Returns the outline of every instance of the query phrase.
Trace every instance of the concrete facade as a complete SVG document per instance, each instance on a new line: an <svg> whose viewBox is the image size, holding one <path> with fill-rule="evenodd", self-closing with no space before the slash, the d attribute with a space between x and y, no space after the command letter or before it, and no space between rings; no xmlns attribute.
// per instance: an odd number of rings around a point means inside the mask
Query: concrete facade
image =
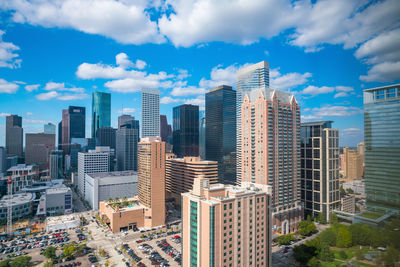
<svg viewBox="0 0 400 267"><path fill-rule="evenodd" d="M20 193L18 194L14 194L11 198L7 195L3 196L3 197L0 201L0 220L7 220L7 211L9 202L11 201L12 209L12 218L14 219L21 218L25 216L31 215L32 211L32 203L35 199L35 194L29 193Z"/></svg>
<svg viewBox="0 0 400 267"><path fill-rule="evenodd" d="M0 179L5 179L6 181L10 175L13 182L12 186L13 190L13 193L20 192L22 188L28 187L31 186L33 181L39 178L39 170L37 166L35 165L31 165L19 164L16 166L14 166L7 170L7 176Z"/></svg>
<svg viewBox="0 0 400 267"><path fill-rule="evenodd" d="M350 181L352 180L361 178L363 175L363 156L356 151L351 150L347 147L344 147L343 150L344 160L343 158L344 163L344 167L342 170L344 171L345 181Z"/></svg>
<svg viewBox="0 0 400 267"><path fill-rule="evenodd" d="M25 164L34 164L38 165L40 170L49 169L49 160L50 152L55 149L55 134L35 133L26 133Z"/></svg>
<svg viewBox="0 0 400 267"><path fill-rule="evenodd" d="M156 89L142 89L142 121L141 119L142 126L142 130L141 137L149 137L160 136L160 91Z"/></svg>
<svg viewBox="0 0 400 267"><path fill-rule="evenodd" d="M349 213L355 214L356 210L355 209L355 196L351 195L349 195L341 198L341 211Z"/></svg>

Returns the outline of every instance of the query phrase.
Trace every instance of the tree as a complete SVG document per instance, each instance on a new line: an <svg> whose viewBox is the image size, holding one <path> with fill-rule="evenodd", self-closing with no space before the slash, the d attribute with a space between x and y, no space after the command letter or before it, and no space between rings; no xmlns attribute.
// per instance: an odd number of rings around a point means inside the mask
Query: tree
<svg viewBox="0 0 400 267"><path fill-rule="evenodd" d="M349 228L352 235L352 244L355 245L363 245L363 246L372 244L371 243L371 233L372 229L366 225L357 223L358 224L352 224Z"/></svg>
<svg viewBox="0 0 400 267"><path fill-rule="evenodd" d="M338 222L338 218L336 214L337 213L331 213L330 216L330 223L333 224L337 224Z"/></svg>
<svg viewBox="0 0 400 267"><path fill-rule="evenodd" d="M111 203L113 200L110 196L107 200L108 203Z"/></svg>
<svg viewBox="0 0 400 267"><path fill-rule="evenodd" d="M293 251L294 253L293 255L296 261L302 265L305 266L310 260L312 258L315 256L316 256L316 248L311 246L308 246L304 244L294 247Z"/></svg>
<svg viewBox="0 0 400 267"><path fill-rule="evenodd" d="M53 247L54 246L50 246L48 247L44 250L43 255L48 259L52 259L56 258L56 254L57 248Z"/></svg>
<svg viewBox="0 0 400 267"><path fill-rule="evenodd" d="M12 260L8 259L3 259L5 260L1 260L0 263L0 267L9 267L10 265L10 261Z"/></svg>
<svg viewBox="0 0 400 267"><path fill-rule="evenodd" d="M311 258L307 264L307 266L312 267L317 267L321 266L321 264L317 258L316 257L312 257L314 258Z"/></svg>
<svg viewBox="0 0 400 267"><path fill-rule="evenodd" d="M292 240L293 242L294 238L291 234L287 234L289 235L283 235L275 239L276 242L280 245L289 245Z"/></svg>
<svg viewBox="0 0 400 267"><path fill-rule="evenodd" d="M330 250L329 246L325 243L322 243L321 246L320 251L319 249L317 257L321 260L328 262L333 261L334 259L334 253Z"/></svg>
<svg viewBox="0 0 400 267"><path fill-rule="evenodd" d="M318 218L318 222L322 224L326 224L326 219L324 214L323 213L319 213Z"/></svg>
<svg viewBox="0 0 400 267"><path fill-rule="evenodd" d="M347 259L347 255L345 251L343 250L342 249L339 253L339 255L342 259L346 260Z"/></svg>
<svg viewBox="0 0 400 267"><path fill-rule="evenodd" d="M400 257L400 252L394 248L393 247L389 247L385 254L384 253L383 259L385 263L385 266L396 266L398 265L394 265L399 261Z"/></svg>
<svg viewBox="0 0 400 267"><path fill-rule="evenodd" d="M358 260L362 260L363 258L363 253L361 249L359 249L355 251L355 255L357 259Z"/></svg>
<svg viewBox="0 0 400 267"><path fill-rule="evenodd" d="M341 185L340 188L340 195L342 196L346 195L346 191L343 189L343 185Z"/></svg>
<svg viewBox="0 0 400 267"><path fill-rule="evenodd" d="M67 256L69 256L75 254L75 253L77 250L76 246L73 244L69 244L71 245L64 246L63 250L63 254Z"/></svg>
<svg viewBox="0 0 400 267"><path fill-rule="evenodd" d="M42 266L45 267L54 267L54 266L53 262L49 261L47 262Z"/></svg>
<svg viewBox="0 0 400 267"><path fill-rule="evenodd" d="M299 230L298 232L303 236L308 236L317 230L317 229L314 223L308 220L306 221L301 221L298 226Z"/></svg>
<svg viewBox="0 0 400 267"><path fill-rule="evenodd" d="M352 237L350 232L348 229L348 227L342 226L340 226L337 235L336 245L337 247L346 248L351 246L352 244Z"/></svg>
<svg viewBox="0 0 400 267"><path fill-rule="evenodd" d="M334 229L330 228L329 228L327 229L326 229L318 235L320 236L321 242L323 242L329 245L330 246L335 246L336 244L336 231Z"/></svg>
<svg viewBox="0 0 400 267"><path fill-rule="evenodd" d="M16 258L11 262L10 267L24 267L29 266L30 260L31 262L31 257L29 256L20 256Z"/></svg>

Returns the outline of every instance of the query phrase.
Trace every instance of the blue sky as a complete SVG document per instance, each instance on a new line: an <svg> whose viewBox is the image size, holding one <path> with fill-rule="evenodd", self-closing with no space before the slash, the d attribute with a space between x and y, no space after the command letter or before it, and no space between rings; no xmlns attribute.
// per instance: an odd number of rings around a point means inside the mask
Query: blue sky
<svg viewBox="0 0 400 267"><path fill-rule="evenodd" d="M87 137L90 136L91 93L96 90L112 92L112 125L116 126L118 116L124 112L140 118L140 89L144 87L160 88L161 92L161 114L167 114L170 123L172 107L184 103L191 103L204 107L204 92L218 85L225 84L235 86L235 73L241 66L265 60L270 64L271 88L293 92L302 107L302 121L323 120L335 120L334 126L341 130L341 145L354 146L363 139L362 89L396 83L400 81L400 6L396 0L376 1L329 0L321 1L253 0L189 0L165 1L99 0L95 1L69 0L62 1L38 0L22 0L14 1L0 0L0 145L4 145L5 118L6 114L17 114L24 117L23 126L26 132L41 132L44 123L51 122L55 124L61 120L61 110L71 105L85 106L87 114Z"/></svg>

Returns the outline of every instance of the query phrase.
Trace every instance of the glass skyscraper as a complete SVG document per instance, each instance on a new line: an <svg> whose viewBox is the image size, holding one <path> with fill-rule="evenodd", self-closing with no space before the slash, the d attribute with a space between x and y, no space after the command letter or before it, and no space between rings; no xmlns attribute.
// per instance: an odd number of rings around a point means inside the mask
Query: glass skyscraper
<svg viewBox="0 0 400 267"><path fill-rule="evenodd" d="M388 212L392 211L400 213L400 113L400 84L364 90L364 124L365 146L365 172L364 176L365 180L366 200L367 209L379 212Z"/></svg>
<svg viewBox="0 0 400 267"><path fill-rule="evenodd" d="M236 118L236 93L230 86L222 85L210 90L206 95L206 100L205 104L206 108L206 135L205 139L206 153L206 159L211 160L218 161L219 165L219 182L226 184L236 184Z"/></svg>
<svg viewBox="0 0 400 267"><path fill-rule="evenodd" d="M237 183L241 183L241 166L242 162L241 157L241 108L243 101L244 95L254 90L257 90L261 88L269 88L269 63L265 61L260 62L252 65L241 69L236 73L236 149Z"/></svg>
<svg viewBox="0 0 400 267"><path fill-rule="evenodd" d="M97 129L104 127L110 127L111 125L111 94L102 92L93 92L92 97L92 138L95 138Z"/></svg>
<svg viewBox="0 0 400 267"><path fill-rule="evenodd" d="M205 159L205 150L206 142L205 138L206 132L206 127L205 120L206 122L205 115L205 110L201 110L200 112L199 110L199 157L200 155L201 159Z"/></svg>
<svg viewBox="0 0 400 267"><path fill-rule="evenodd" d="M184 104L173 108L173 153L179 158L187 156L199 156L199 106L192 105L188 104Z"/></svg>
<svg viewBox="0 0 400 267"><path fill-rule="evenodd" d="M142 126L142 131L141 138L148 137L153 137L160 136L160 91L156 89L142 89L142 118L141 122Z"/></svg>

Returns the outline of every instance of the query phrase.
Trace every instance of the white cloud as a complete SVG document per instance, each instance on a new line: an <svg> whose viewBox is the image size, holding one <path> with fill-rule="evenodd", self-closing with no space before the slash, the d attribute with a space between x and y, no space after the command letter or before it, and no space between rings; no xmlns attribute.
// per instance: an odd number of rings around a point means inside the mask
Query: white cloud
<svg viewBox="0 0 400 267"><path fill-rule="evenodd" d="M150 20L150 16L144 10L150 6L144 1L126 1L104 0L89 1L75 0L56 1L48 0L34 1L20 0L18 1L3 1L0 6L4 9L13 11L13 20L18 23L26 23L47 27L70 28L90 34L98 34L115 40L120 43L127 44L160 43L166 40L159 34L156 22Z"/></svg>
<svg viewBox="0 0 400 267"><path fill-rule="evenodd" d="M204 95L200 95L195 98L187 99L186 98L183 102L186 104L198 105L200 109L200 110L204 110L205 104L205 97Z"/></svg>
<svg viewBox="0 0 400 267"><path fill-rule="evenodd" d="M18 58L20 56L15 52L19 50L20 48L12 43L3 41L2 38L5 33L4 31L0 30L0 67L5 67L13 69L15 68L19 68L21 64L22 60ZM1 3L0 6L1 8Z"/></svg>
<svg viewBox="0 0 400 267"><path fill-rule="evenodd" d="M294 88L300 85L307 83L309 78L313 75L312 74L307 72L303 74L297 73L289 73L282 75L279 71L279 69L271 69L270 72L270 84L271 88L279 90L288 90L292 88Z"/></svg>
<svg viewBox="0 0 400 267"><path fill-rule="evenodd" d="M377 81L386 82L395 80L400 78L400 61L396 62L388 62L380 63L375 65L369 70L367 75L361 75L360 78L363 81L371 82L373 81Z"/></svg>
<svg viewBox="0 0 400 267"><path fill-rule="evenodd" d="M28 112L27 111L26 116L32 116L34 114L32 112Z"/></svg>
<svg viewBox="0 0 400 267"><path fill-rule="evenodd" d="M301 120L303 121L307 121L318 120L322 118L323 117L311 115L301 115Z"/></svg>
<svg viewBox="0 0 400 267"><path fill-rule="evenodd" d="M82 88L76 88L74 87L70 88L66 88L64 83L49 82L45 85L44 89L48 91L54 91L52 90L61 91L67 91L79 93L83 93L84 91L84 89Z"/></svg>
<svg viewBox="0 0 400 267"><path fill-rule="evenodd" d="M6 117L12 115L10 113L6 113L2 112L1 114L0 112L0 117Z"/></svg>
<svg viewBox="0 0 400 267"><path fill-rule="evenodd" d="M349 91L350 92L352 92L355 90L351 87L347 86L338 86L332 87L326 86L318 87L310 85L303 89L302 93L308 95L312 96L312 97L320 94L324 94L334 92L339 92L335 94L334 98L348 96Z"/></svg>
<svg viewBox="0 0 400 267"><path fill-rule="evenodd" d="M117 113L122 114L131 114L136 112L136 109L134 108L123 108L122 110L118 110Z"/></svg>
<svg viewBox="0 0 400 267"><path fill-rule="evenodd" d="M48 122L43 120L33 119L27 119L23 118L23 123L26 124L24 123L29 124L47 124Z"/></svg>
<svg viewBox="0 0 400 267"><path fill-rule="evenodd" d="M331 117L345 117L359 114L363 114L363 110L358 107L344 106L324 106L326 107L314 108L311 109L313 113L312 115L318 117L326 117L324 116Z"/></svg>
<svg viewBox="0 0 400 267"><path fill-rule="evenodd" d="M148 64L144 61L139 59L137 59L135 65L136 68L142 70L140 69L144 69L147 65Z"/></svg>
<svg viewBox="0 0 400 267"><path fill-rule="evenodd" d="M209 89L212 88L216 87L220 85L227 85L231 86L235 85L236 81L236 73L238 69L243 66L241 66L231 65L225 68L222 67L222 65L218 65L214 67L213 67L210 74L210 80L203 78L200 80L199 85L200 87Z"/></svg>
<svg viewBox="0 0 400 267"><path fill-rule="evenodd" d="M170 94L173 96L182 96L197 95L204 94L208 91L207 90L203 88L199 88L195 86L190 86L186 87L174 87Z"/></svg>
<svg viewBox="0 0 400 267"><path fill-rule="evenodd" d="M340 93L336 93L334 96L334 98L345 97L350 96L345 92L338 92Z"/></svg>
<svg viewBox="0 0 400 267"><path fill-rule="evenodd" d="M60 95L56 98L59 100L67 101L72 100L77 100L84 99L89 97L89 95L84 93L79 93L81 94L68 94Z"/></svg>
<svg viewBox="0 0 400 267"><path fill-rule="evenodd" d="M341 133L346 134L354 134L358 133L357 134L363 131L362 129L358 128L348 128L340 130Z"/></svg>
<svg viewBox="0 0 400 267"><path fill-rule="evenodd" d="M106 82L104 85L111 90L117 92L126 93L137 92L144 88L168 88L172 86L172 81L163 81L162 76L156 75L149 75L140 79L128 78L110 81Z"/></svg>
<svg viewBox="0 0 400 267"><path fill-rule="evenodd" d="M55 98L59 95L56 91L49 91L51 92L43 93L36 95L36 98L39 100L49 100Z"/></svg>
<svg viewBox="0 0 400 267"><path fill-rule="evenodd" d="M160 101L161 104L168 104L173 103L180 102L183 100L181 99L172 98L168 96L165 96L161 98Z"/></svg>
<svg viewBox="0 0 400 267"><path fill-rule="evenodd" d="M26 91L31 92L38 89L40 85L41 84L35 84L31 85L26 85L25 88Z"/></svg>
<svg viewBox="0 0 400 267"><path fill-rule="evenodd" d="M19 87L19 85L15 83L6 81L6 80L0 78L0 93L6 93L11 94L16 93Z"/></svg>

